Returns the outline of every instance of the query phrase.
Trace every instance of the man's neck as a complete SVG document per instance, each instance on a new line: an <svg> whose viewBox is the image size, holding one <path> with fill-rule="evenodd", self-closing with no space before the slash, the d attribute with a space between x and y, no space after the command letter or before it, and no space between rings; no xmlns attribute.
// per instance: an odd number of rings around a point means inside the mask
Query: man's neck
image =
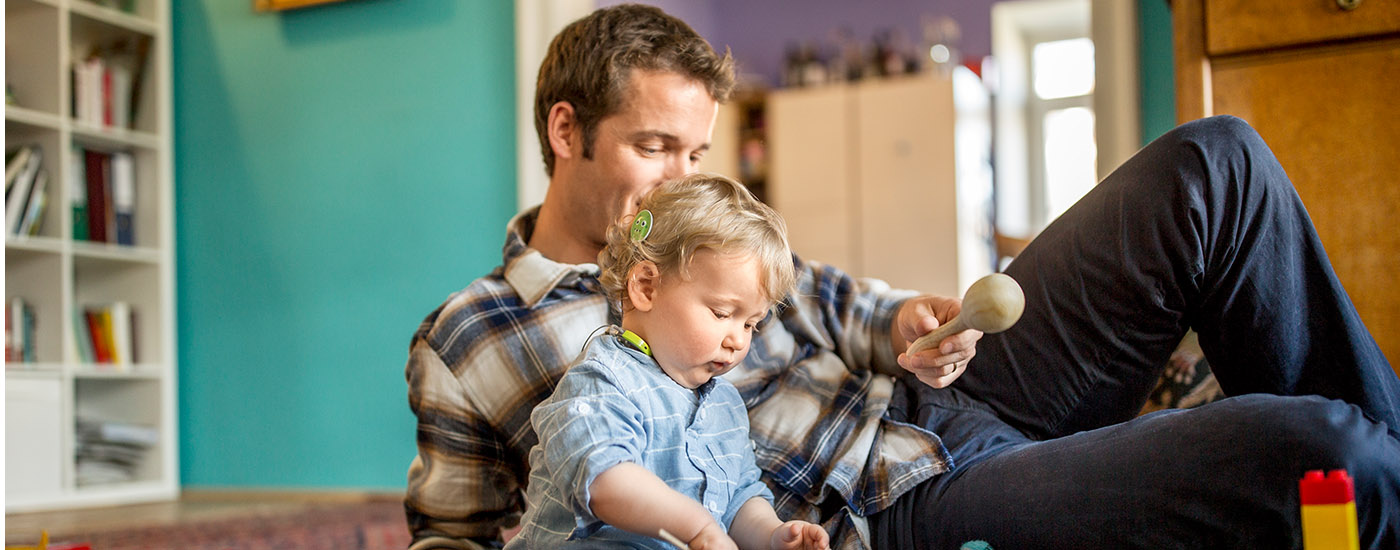
<svg viewBox="0 0 1400 550"><path fill-rule="evenodd" d="M575 230L573 230L564 218L561 210L547 199L540 209L534 229L526 245L538 251L545 257L556 262L572 264L595 263L600 247Z"/></svg>

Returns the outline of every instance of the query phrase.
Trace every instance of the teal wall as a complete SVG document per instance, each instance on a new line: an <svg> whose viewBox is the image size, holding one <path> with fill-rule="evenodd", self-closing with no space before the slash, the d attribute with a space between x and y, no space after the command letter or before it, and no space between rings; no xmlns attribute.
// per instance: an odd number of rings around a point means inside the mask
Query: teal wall
<svg viewBox="0 0 1400 550"><path fill-rule="evenodd" d="M255 13L249 0L183 0L172 3L174 94L181 477L183 486L401 489L414 449L414 420L407 406L403 367L410 335L422 318L451 293L500 262L501 230L515 208L513 3L505 1L358 0L284 13Z"/></svg>
<svg viewBox="0 0 1400 550"><path fill-rule="evenodd" d="M1142 143L1146 144L1175 126L1174 57L1172 46L1172 34L1171 16L1166 0L1139 0L1139 30L1141 70L1140 75L1140 102L1142 113Z"/></svg>

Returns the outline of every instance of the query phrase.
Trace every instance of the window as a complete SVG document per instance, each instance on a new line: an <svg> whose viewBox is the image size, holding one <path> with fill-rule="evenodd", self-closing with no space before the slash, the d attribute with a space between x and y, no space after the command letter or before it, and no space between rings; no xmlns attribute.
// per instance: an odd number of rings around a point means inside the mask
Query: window
<svg viewBox="0 0 1400 550"><path fill-rule="evenodd" d="M1070 107L1047 111L1041 119L1042 127L1044 159L1044 212L1047 223L1060 215L1092 188L1097 180L1096 170L1095 117L1093 110L1087 107Z"/></svg>
<svg viewBox="0 0 1400 550"><path fill-rule="evenodd" d="M1095 185L1097 180L1096 167L1095 116L1092 106L1095 77L1094 44L1087 36L1035 43L1032 47L1031 70L1034 93L1029 101L1028 110L1034 115L1029 119L1039 126L1041 161L1041 209L1039 215L1046 225L1076 202Z"/></svg>
<svg viewBox="0 0 1400 550"><path fill-rule="evenodd" d="M1000 233L1015 237L1032 237L1091 189L1097 181L1094 100L1095 84L1095 45L1090 36L1090 0L1021 0L999 2L993 6L993 52L999 76L997 95L996 158L997 229Z"/></svg>
<svg viewBox="0 0 1400 550"><path fill-rule="evenodd" d="M1036 96L1042 100L1083 96L1093 93L1094 84L1094 46L1092 40L1086 37L1037 43L1032 48L1032 71Z"/></svg>

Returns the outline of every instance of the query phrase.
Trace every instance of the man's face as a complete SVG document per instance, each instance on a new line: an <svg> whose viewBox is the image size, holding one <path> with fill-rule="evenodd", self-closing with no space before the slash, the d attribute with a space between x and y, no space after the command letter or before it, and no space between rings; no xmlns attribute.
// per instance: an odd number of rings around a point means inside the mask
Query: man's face
<svg viewBox="0 0 1400 550"><path fill-rule="evenodd" d="M708 149L718 106L701 83L674 73L653 71L633 71L619 111L602 119L598 124L591 159L583 159L581 140L575 140L575 162L569 162L568 218L570 226L578 229L600 250L604 246L606 229L623 215L636 212L641 197L664 181L695 172L702 156Z"/></svg>

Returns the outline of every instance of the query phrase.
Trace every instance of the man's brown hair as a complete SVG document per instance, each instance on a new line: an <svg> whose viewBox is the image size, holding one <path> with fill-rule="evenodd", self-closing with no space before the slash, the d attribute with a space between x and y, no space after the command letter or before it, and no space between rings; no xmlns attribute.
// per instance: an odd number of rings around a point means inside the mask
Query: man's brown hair
<svg viewBox="0 0 1400 550"><path fill-rule="evenodd" d="M682 21L653 6L623 4L598 10L570 24L552 40L538 74L535 98L535 122L547 173L552 176L555 158L547 136L548 115L553 105L561 101L571 103L583 137L583 157L591 160L598 122L620 109L632 70L673 72L701 82L716 102L726 103L734 86L733 60L727 49L723 56L718 55L708 42Z"/></svg>

